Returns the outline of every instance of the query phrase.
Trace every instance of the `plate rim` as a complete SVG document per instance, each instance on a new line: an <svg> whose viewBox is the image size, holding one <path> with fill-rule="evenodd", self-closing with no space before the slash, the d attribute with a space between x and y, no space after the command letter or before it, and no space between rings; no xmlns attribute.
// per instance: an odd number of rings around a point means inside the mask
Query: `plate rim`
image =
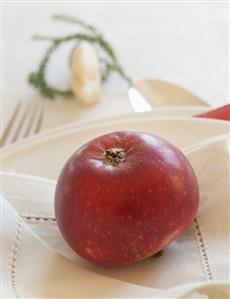
<svg viewBox="0 0 230 299"><path fill-rule="evenodd" d="M29 137L24 140L8 146L2 149L2 153L1 158L3 160L16 153L20 151L25 150L28 148L36 146L45 142L49 140L55 139L59 137L74 133L91 129L94 129L111 125L115 125L117 123L122 124L120 123L126 124L130 122L134 122L138 120L142 121L161 122L168 121L197 122L203 124L205 123L222 125L230 128L229 122L223 120L219 120L206 118L196 118L181 116L182 117L174 116L162 116L152 118L151 116L146 116L141 116L126 120L114 120L106 122L96 124L92 124L76 127L79 125L76 123L71 123L54 129L39 133L34 136Z"/></svg>

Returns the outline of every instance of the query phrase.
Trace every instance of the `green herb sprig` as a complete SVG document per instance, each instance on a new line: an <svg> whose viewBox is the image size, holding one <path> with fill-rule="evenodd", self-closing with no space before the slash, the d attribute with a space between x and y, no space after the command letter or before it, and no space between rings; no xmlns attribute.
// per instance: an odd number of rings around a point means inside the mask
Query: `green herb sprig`
<svg viewBox="0 0 230 299"><path fill-rule="evenodd" d="M63 43L75 40L87 41L93 44L98 45L103 54L106 58L100 57L100 62L103 70L102 75L102 81L104 82L108 79L112 72L115 72L122 78L130 85L132 80L127 76L119 63L114 51L109 43L103 36L95 27L88 24L76 18L62 15L54 15L53 19L65 22L73 23L78 25L83 28L87 32L73 34L66 36L56 37L34 36L33 38L36 40L50 41L51 43L40 63L37 71L29 74L28 82L35 88L39 90L42 95L48 98L53 99L58 95L66 97L73 95L72 90L61 90L57 88L50 86L46 79L46 74L47 66L51 56Z"/></svg>

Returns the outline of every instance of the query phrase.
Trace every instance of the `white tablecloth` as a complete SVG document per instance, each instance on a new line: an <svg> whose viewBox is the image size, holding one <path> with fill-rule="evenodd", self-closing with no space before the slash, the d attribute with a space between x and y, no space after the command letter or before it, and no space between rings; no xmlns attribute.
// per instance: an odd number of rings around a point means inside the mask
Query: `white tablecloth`
<svg viewBox="0 0 230 299"><path fill-rule="evenodd" d="M158 78L176 83L190 90L214 106L226 103L228 99L228 4L223 2L215 3L183 3L179 2L163 3L156 2L148 3L99 3L67 3L53 2L45 3L44 1L16 3L3 3L2 27L3 35L3 123L5 123L15 103L20 100L41 101L41 97L27 84L27 77L29 72L35 70L48 44L44 42L36 42L31 40L31 35L38 34L56 36L72 33L79 29L73 25L50 20L50 16L57 13L76 16L92 24L101 30L114 47L122 65L133 80L138 80L146 77L151 78ZM64 102L60 99L56 101L42 101L47 105L43 129L72 120L82 121L132 111L127 98L127 87L117 76L113 76L103 89L103 100L99 105L89 108L82 108L72 101ZM72 45L68 45L58 52L50 66L48 76L51 83L64 87L68 85L68 77L69 73L67 52Z"/></svg>

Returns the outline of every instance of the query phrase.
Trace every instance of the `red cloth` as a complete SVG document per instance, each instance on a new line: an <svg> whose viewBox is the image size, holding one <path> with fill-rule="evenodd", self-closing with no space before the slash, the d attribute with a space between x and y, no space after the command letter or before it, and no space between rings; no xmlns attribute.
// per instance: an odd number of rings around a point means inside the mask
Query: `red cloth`
<svg viewBox="0 0 230 299"><path fill-rule="evenodd" d="M225 105L212 110L208 111L207 112L195 115L193 116L195 117L210 118L224 120L230 121L230 104L227 104Z"/></svg>

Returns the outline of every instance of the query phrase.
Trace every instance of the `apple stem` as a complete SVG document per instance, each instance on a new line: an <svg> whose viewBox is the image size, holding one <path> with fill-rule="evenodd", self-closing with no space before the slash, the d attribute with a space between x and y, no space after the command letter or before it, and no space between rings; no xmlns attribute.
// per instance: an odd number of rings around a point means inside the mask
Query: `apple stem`
<svg viewBox="0 0 230 299"><path fill-rule="evenodd" d="M118 148L112 148L110 149L105 151L102 156L102 159L104 163L110 165L114 166L118 166L122 161L124 161L126 155L124 149Z"/></svg>
<svg viewBox="0 0 230 299"><path fill-rule="evenodd" d="M164 254L164 250L161 250L154 255L155 257L159 257L163 255Z"/></svg>

